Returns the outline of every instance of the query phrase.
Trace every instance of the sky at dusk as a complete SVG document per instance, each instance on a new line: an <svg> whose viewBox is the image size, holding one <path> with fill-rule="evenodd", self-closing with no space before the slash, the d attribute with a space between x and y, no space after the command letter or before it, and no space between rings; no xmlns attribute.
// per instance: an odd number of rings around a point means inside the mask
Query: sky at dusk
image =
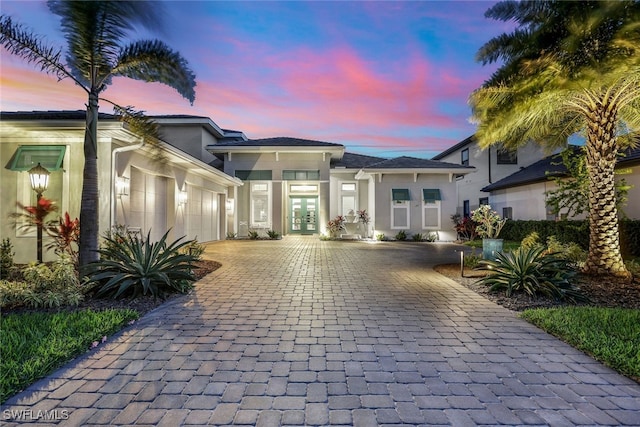
<svg viewBox="0 0 640 427"><path fill-rule="evenodd" d="M474 58L479 47L491 38L512 28L512 24L485 19L483 14L495 1L312 1L278 2L167 1L162 3L165 28L160 34L138 33L131 40L159 38L185 57L196 74L196 100L193 107L172 88L117 77L102 96L122 105L131 105L150 114L190 114L210 117L219 127L243 131L250 138L289 136L344 144L350 152L388 157L404 155L429 158L474 133L475 126L469 122L468 95L488 78L496 67L477 64ZM2 49L0 66L0 108L4 111L85 109L86 93L68 80L59 81ZM3 1L0 10L38 33L53 46L66 47L57 18L50 13L44 1ZM109 104L101 103L101 112L113 112Z"/></svg>

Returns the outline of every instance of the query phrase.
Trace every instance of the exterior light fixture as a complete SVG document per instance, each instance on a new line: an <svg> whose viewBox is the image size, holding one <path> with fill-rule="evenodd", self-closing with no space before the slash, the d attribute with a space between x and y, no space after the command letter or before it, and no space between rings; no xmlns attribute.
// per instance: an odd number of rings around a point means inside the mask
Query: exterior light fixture
<svg viewBox="0 0 640 427"><path fill-rule="evenodd" d="M39 203L43 192L47 190L49 181L50 172L39 163L28 171L32 189L36 192L37 198L37 208L39 208ZM37 258L39 263L43 263L42 244L43 223L39 221L37 225Z"/></svg>
<svg viewBox="0 0 640 427"><path fill-rule="evenodd" d="M117 177L115 182L116 188L116 193L118 197L127 196L129 195L129 190L130 186L129 182L129 178L123 176L121 177Z"/></svg>
<svg viewBox="0 0 640 427"><path fill-rule="evenodd" d="M186 205L188 199L188 195L187 191L179 191L178 194L178 201L179 205L183 206Z"/></svg>

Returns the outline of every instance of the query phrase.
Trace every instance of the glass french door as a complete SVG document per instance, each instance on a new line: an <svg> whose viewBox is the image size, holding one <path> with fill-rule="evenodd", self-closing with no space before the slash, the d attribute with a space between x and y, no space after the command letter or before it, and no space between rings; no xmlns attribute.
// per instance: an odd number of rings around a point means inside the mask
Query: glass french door
<svg viewBox="0 0 640 427"><path fill-rule="evenodd" d="M307 234L312 234L317 232L317 207L318 201L317 197L291 197L290 202L290 233Z"/></svg>

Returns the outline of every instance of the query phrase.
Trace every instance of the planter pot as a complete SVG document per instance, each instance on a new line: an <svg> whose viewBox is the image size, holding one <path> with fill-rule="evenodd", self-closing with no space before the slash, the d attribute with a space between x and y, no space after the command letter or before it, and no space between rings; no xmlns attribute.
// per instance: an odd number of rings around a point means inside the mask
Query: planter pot
<svg viewBox="0 0 640 427"><path fill-rule="evenodd" d="M488 260L495 261L496 257L496 252L502 252L503 248L503 239L492 239L485 238L483 241L483 259Z"/></svg>

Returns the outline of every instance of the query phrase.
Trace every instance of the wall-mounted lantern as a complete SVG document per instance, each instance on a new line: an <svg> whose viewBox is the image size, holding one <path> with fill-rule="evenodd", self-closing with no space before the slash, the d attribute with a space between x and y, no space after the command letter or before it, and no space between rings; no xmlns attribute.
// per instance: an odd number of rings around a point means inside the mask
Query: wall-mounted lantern
<svg viewBox="0 0 640 427"><path fill-rule="evenodd" d="M187 203L188 198L188 194L187 191L179 191L178 194L178 204L181 206L185 206Z"/></svg>
<svg viewBox="0 0 640 427"><path fill-rule="evenodd" d="M116 193L119 198L123 196L128 196L129 194L130 182L129 178L122 176L116 178L116 183L115 181L116 189Z"/></svg>
<svg viewBox="0 0 640 427"><path fill-rule="evenodd" d="M39 163L28 171L32 189L36 192L37 198L37 204L39 209L39 202L42 196L43 192L47 190L49 181L50 172ZM42 244L42 239L43 225L40 220L37 225L37 258L39 263L43 263Z"/></svg>

